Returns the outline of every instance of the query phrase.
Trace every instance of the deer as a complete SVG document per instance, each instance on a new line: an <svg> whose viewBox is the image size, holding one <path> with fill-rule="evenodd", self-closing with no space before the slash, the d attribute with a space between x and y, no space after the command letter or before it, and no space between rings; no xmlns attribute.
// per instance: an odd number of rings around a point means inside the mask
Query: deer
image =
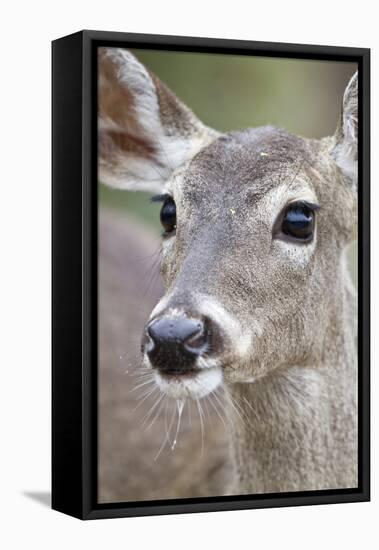
<svg viewBox="0 0 379 550"><path fill-rule="evenodd" d="M230 399L225 400L225 416L235 418L227 427L232 469L224 494L252 494L352 488L358 485L357 412L356 293L347 268L346 249L356 236L357 206L358 73L353 75L344 92L340 118L334 135L320 139L301 138L275 126L241 129L224 134L208 127L126 48L101 47L98 54L98 179L105 185L121 189L149 191L161 205L160 220L162 225L161 270L165 293L153 309L141 336L141 365L161 394L179 403L204 399L222 386Z"/></svg>

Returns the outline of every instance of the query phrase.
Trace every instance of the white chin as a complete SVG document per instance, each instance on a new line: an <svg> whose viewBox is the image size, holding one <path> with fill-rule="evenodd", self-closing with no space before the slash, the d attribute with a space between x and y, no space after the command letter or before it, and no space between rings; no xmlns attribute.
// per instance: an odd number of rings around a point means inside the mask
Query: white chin
<svg viewBox="0 0 379 550"><path fill-rule="evenodd" d="M195 375L191 376L186 375L182 376L171 376L169 377L162 375L158 372L154 372L154 377L157 384L161 391L170 397L177 400L180 399L189 398L195 400L204 397L216 389L222 382L222 371L220 367L212 367L201 371Z"/></svg>

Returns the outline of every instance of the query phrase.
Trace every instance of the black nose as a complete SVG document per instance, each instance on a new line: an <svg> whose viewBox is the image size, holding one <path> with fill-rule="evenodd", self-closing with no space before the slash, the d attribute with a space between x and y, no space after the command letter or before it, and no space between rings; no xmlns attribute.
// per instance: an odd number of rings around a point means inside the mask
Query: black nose
<svg viewBox="0 0 379 550"><path fill-rule="evenodd" d="M203 320L199 319L193 319L182 316L172 318L166 317L154 320L147 327L147 333L150 339L145 348L152 365L163 372L178 373L183 373L193 368L197 357L206 351L208 344L209 332Z"/></svg>

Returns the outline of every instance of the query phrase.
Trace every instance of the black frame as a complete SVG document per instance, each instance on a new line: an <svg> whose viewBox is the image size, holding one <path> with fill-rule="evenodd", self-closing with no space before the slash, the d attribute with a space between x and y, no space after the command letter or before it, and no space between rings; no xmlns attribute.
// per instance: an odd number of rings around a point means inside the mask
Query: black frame
<svg viewBox="0 0 379 550"><path fill-rule="evenodd" d="M52 378L52 507L56 510L84 519L228 510L365 501L370 499L370 49L165 36L95 31L82 31L52 42L53 106L53 165L52 172L53 186L52 207L53 213ZM97 198L97 47L101 45L168 50L357 62L359 73L359 181L358 275L359 304L358 315L359 412L359 488L306 492L183 499L107 504L97 504Z"/></svg>

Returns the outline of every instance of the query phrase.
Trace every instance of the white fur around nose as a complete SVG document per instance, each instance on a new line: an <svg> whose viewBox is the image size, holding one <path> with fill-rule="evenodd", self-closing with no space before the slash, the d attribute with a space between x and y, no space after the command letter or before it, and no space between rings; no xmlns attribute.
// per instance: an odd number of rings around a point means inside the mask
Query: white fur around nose
<svg viewBox="0 0 379 550"><path fill-rule="evenodd" d="M211 297L199 294L195 294L192 298L196 305L196 309L199 315L207 317L217 325L221 327L223 332L227 335L228 339L233 342L233 347L236 354L242 358L248 354L251 347L252 339L251 334L246 333L241 325L235 317L226 311L223 306ZM159 316L168 317L178 317L187 315L185 307L177 308L169 308L168 306L172 295L165 295L155 307L151 313L150 320ZM256 327L256 333L260 332L259 327Z"/></svg>
<svg viewBox="0 0 379 550"><path fill-rule="evenodd" d="M222 305L210 297L204 296L197 296L198 308L201 314L208 317L223 329L223 331L233 343L233 347L236 353L242 358L248 354L251 346L251 334L247 334L237 319L226 310Z"/></svg>
<svg viewBox="0 0 379 550"><path fill-rule="evenodd" d="M211 368L209 369L205 369L194 376L190 377L182 377L180 376L167 378L156 372L154 374L155 381L161 391L170 397L176 400L180 399L189 398L195 400L206 396L216 389L222 382L222 372L221 368Z"/></svg>

